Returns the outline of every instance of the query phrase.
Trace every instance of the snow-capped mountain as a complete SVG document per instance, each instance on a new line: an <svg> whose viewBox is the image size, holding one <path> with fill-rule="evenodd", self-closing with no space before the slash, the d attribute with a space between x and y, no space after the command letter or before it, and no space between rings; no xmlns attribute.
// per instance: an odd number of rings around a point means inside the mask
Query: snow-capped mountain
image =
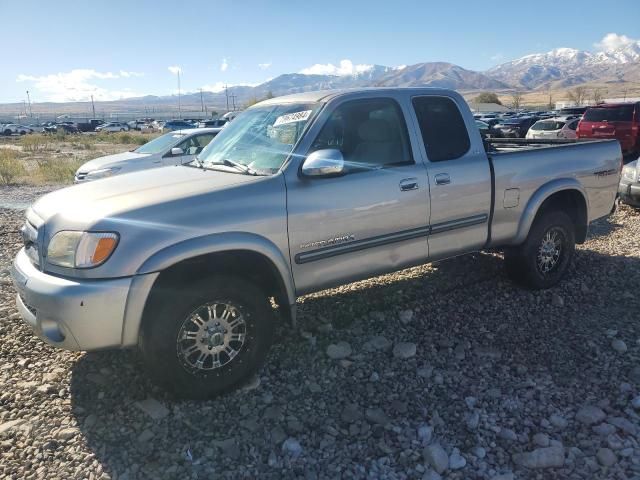
<svg viewBox="0 0 640 480"><path fill-rule="evenodd" d="M543 87L564 87L594 81L617 81L624 80L628 72L640 62L640 42L636 42L614 49L593 53L570 48L558 48L546 53L532 54L497 66L485 72L488 76L517 87L529 89L535 89Z"/></svg>

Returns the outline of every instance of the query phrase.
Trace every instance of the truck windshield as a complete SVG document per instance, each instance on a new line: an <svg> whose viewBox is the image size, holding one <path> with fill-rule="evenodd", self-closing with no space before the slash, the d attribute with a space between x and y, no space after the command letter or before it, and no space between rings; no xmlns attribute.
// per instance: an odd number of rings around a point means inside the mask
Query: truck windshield
<svg viewBox="0 0 640 480"><path fill-rule="evenodd" d="M178 142L185 134L173 133L167 133L167 134L160 136L141 146L135 150L136 153L147 154L155 154L160 153L167 149Z"/></svg>
<svg viewBox="0 0 640 480"><path fill-rule="evenodd" d="M632 121L633 117L633 105L623 105L625 106L613 107L600 107L588 109L584 115L583 120L591 122L614 121Z"/></svg>
<svg viewBox="0 0 640 480"><path fill-rule="evenodd" d="M290 104L274 104L254 107L247 110L226 126L218 135L202 152L198 157L199 162L205 169L231 162L242 165L258 172L269 174L277 172L293 149L307 125L322 105L318 103L292 103Z"/></svg>

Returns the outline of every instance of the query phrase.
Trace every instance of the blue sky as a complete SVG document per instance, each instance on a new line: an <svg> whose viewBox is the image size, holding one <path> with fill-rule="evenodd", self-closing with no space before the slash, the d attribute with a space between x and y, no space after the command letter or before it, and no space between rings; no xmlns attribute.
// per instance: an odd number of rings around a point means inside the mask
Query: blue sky
<svg viewBox="0 0 640 480"><path fill-rule="evenodd" d="M85 99L93 93L97 99L110 99L147 94L167 95L177 91L176 66L181 69L182 91L217 90L224 84L257 84L283 73L306 71L346 73L360 65L377 64L396 66L428 61L448 61L469 69L482 70L522 55L566 47L596 51L595 45L608 33L640 39L640 0L604 0L512 2L413 1L397 0L380 2L343 0L263 1L136 1L106 0L101 2L0 0L3 45L10 43L14 47L2 51L0 73L0 102L21 102L29 89L33 101Z"/></svg>

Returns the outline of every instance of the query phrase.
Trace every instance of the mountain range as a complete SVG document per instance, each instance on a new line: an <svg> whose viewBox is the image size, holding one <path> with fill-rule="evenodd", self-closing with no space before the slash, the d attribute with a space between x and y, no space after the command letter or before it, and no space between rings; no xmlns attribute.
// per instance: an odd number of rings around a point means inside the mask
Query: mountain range
<svg viewBox="0 0 640 480"><path fill-rule="evenodd" d="M470 92L488 90L500 92L519 91L538 91L566 89L574 86L596 82L600 84L619 85L630 83L640 83L640 41L614 49L595 53L569 48L558 48L548 52L528 55L502 64L483 72L472 71L447 62L426 62L408 66L390 67L375 65L353 75L311 75L298 73L284 74L254 87L233 87L229 90L240 99L263 98L270 93L277 96L293 93L323 89L371 86L382 87L400 87L423 86L449 88L464 92ZM218 98L224 98L224 93L219 93Z"/></svg>
<svg viewBox="0 0 640 480"><path fill-rule="evenodd" d="M365 87L395 87L428 86L454 89L462 92L493 91L505 94L515 91L530 92L566 89L577 85L588 84L607 85L608 91L628 85L640 87L640 42L631 42L621 47L595 53L569 48L558 48L548 52L528 55L502 64L483 72L472 71L447 62L429 62L397 67L370 65L351 75L326 75L295 73L283 74L256 86L229 86L228 93L237 106L272 95L277 96L307 91L336 88ZM173 109L176 104L176 96L148 96L99 103L102 111L152 109ZM183 93L181 100L184 109L200 110L201 100L210 108L225 109L227 100L226 92ZM71 111L73 103L66 108L61 104L49 104L57 111ZM9 111L10 105L0 106L0 113Z"/></svg>

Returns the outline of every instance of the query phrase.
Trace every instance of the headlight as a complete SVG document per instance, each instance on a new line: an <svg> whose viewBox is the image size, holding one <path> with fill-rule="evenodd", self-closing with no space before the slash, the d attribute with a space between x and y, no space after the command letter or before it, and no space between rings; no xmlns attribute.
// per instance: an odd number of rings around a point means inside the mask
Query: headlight
<svg viewBox="0 0 640 480"><path fill-rule="evenodd" d="M117 245L119 238L118 234L114 232L94 232L62 231L55 234L48 245L47 259L49 263L60 266L70 268L88 268L95 267L106 261L115 249Z"/></svg>
<svg viewBox="0 0 640 480"><path fill-rule="evenodd" d="M108 177L113 175L118 172L122 168L118 167L113 167L109 168L100 169L88 172L86 179L91 180Z"/></svg>
<svg viewBox="0 0 640 480"><path fill-rule="evenodd" d="M627 165L623 169L622 175L624 179L633 182L637 181L636 180L636 174L637 170L636 166L631 166Z"/></svg>

